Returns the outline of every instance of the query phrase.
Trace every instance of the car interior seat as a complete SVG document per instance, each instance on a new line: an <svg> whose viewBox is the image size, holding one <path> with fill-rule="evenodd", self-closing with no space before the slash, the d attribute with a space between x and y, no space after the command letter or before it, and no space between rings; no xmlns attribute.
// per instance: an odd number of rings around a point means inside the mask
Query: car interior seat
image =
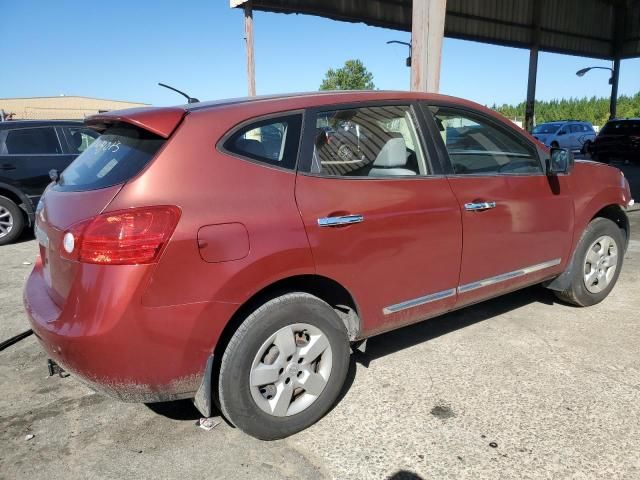
<svg viewBox="0 0 640 480"><path fill-rule="evenodd" d="M418 174L414 171L406 168L408 158L406 144L404 138L399 137L395 137L389 139L381 149L373 163L373 166L369 172L369 176L409 176Z"/></svg>

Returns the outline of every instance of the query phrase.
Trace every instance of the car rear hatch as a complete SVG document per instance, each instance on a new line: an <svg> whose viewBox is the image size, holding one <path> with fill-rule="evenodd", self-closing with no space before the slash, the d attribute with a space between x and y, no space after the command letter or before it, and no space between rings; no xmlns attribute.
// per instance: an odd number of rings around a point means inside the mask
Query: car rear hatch
<svg viewBox="0 0 640 480"><path fill-rule="evenodd" d="M62 172L58 181L49 185L36 212L36 234L43 266L42 274L50 296L59 307L63 306L67 298L82 265L82 261L71 248L72 253L67 252L75 241L67 236L65 245L65 234L70 233L75 236L76 248L79 238L77 233L84 229L102 214L126 182L138 175L153 159L179 124L186 113L182 108L148 108L125 110L103 114L88 118L85 123L100 132L101 136ZM108 222L113 219L107 218L104 222L108 227Z"/></svg>

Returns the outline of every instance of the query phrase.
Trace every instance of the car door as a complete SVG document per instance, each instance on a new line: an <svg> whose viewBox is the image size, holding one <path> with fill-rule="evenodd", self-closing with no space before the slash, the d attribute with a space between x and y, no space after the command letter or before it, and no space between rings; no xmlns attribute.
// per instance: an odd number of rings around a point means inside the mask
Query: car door
<svg viewBox="0 0 640 480"><path fill-rule="evenodd" d="M0 180L15 186L32 199L35 204L43 191L50 182L49 170L59 168L65 155L58 131L52 126L34 126L9 129L2 132L0 142L3 146L0 156Z"/></svg>
<svg viewBox="0 0 640 480"><path fill-rule="evenodd" d="M583 142L583 138L586 132L582 124L572 124L570 127L570 136L571 144L569 148L573 151L579 150L582 146Z"/></svg>
<svg viewBox="0 0 640 480"><path fill-rule="evenodd" d="M311 247L317 273L336 281L349 291L358 305L363 333L371 334L423 319L450 309L455 303L462 239L460 212L454 195L439 166L428 160L436 155L433 146L424 144L419 121L411 104L379 104L310 109L306 114L303 145L296 183L296 198Z"/></svg>
<svg viewBox="0 0 640 480"><path fill-rule="evenodd" d="M442 155L449 166L448 180L458 200L463 226L463 250L458 292L458 306L468 304L529 284L541 281L562 271L569 258L573 227L573 205L567 180L565 176L547 177L540 159L540 153L524 134L487 113L444 104L425 105L424 111Z"/></svg>

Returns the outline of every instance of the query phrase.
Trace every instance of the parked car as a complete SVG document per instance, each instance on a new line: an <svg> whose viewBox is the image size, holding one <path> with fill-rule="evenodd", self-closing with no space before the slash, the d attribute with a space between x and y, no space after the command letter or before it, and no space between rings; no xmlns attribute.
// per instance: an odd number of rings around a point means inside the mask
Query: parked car
<svg viewBox="0 0 640 480"><path fill-rule="evenodd" d="M594 140L596 136L595 131L591 123L574 120L565 120L567 121L549 122L540 124L535 127L532 132L534 137L549 147L556 147L569 149L573 151L585 151Z"/></svg>
<svg viewBox="0 0 640 480"><path fill-rule="evenodd" d="M593 159L604 163L608 163L614 159L633 161L640 161L640 119L615 119L607 122L602 128L589 150Z"/></svg>
<svg viewBox="0 0 640 480"><path fill-rule="evenodd" d="M304 429L320 419L337 399L348 371L350 350L375 335L540 282L565 301L582 307L599 303L610 293L618 278L630 235L625 209L631 202L628 182L617 168L593 162L573 162L569 150L548 149L506 119L480 105L450 97L409 92L333 92L117 111L89 117L85 124L103 134L48 187L35 217L39 254L24 289L24 302L33 331L50 357L97 390L125 401L155 402L192 397L204 416L212 415L214 403L233 425L260 439L282 438ZM355 173L326 141L327 118L345 118L367 130L365 156ZM281 133L278 155L261 148L262 130Z"/></svg>
<svg viewBox="0 0 640 480"><path fill-rule="evenodd" d="M98 135L95 131L85 127L82 122L64 121L8 121L0 123L0 245L8 244L18 238L25 227L33 225L36 206L43 191L51 180L49 174L51 170L62 171L81 153L85 150Z"/></svg>

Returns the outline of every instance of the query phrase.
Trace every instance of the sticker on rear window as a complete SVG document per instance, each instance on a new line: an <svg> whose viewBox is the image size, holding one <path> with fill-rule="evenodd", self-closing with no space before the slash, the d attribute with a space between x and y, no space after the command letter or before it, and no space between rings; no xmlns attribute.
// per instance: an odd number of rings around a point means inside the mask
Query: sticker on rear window
<svg viewBox="0 0 640 480"><path fill-rule="evenodd" d="M118 160L114 159L113 159L107 163L96 175L98 178L102 178L106 175L118 164Z"/></svg>

